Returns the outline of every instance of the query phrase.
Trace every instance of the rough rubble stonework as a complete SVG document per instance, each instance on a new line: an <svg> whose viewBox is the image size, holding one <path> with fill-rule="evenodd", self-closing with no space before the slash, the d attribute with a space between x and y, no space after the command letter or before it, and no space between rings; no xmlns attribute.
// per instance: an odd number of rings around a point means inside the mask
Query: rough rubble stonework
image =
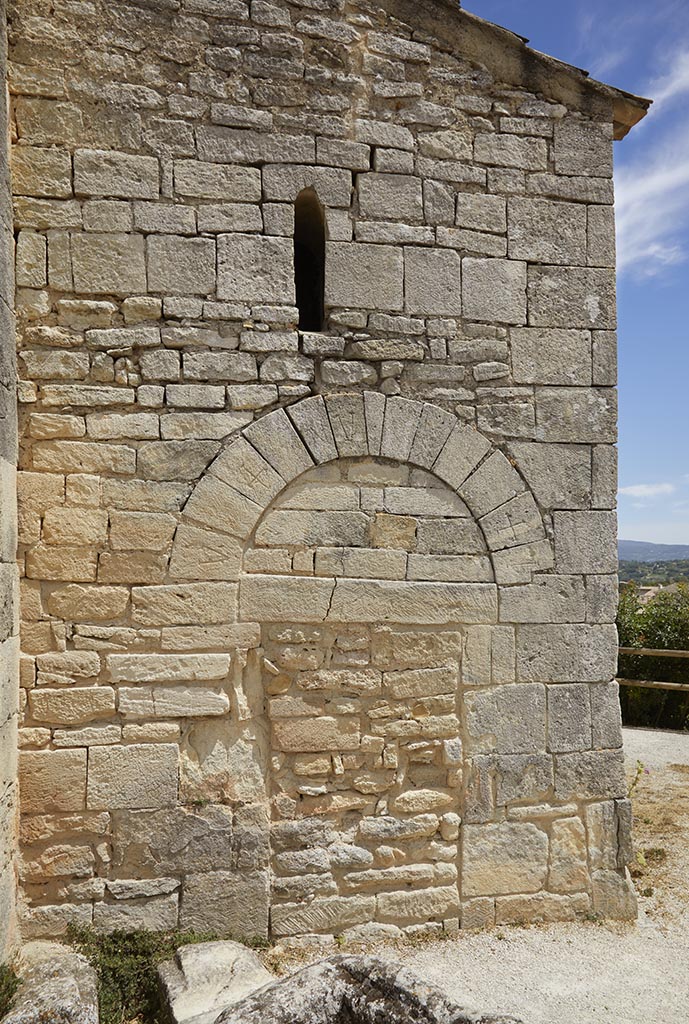
<svg viewBox="0 0 689 1024"><path fill-rule="evenodd" d="M20 413L19 527L21 586L21 930L25 939L62 935L70 922L110 929L185 927L244 936L342 933L359 938L515 922L636 915L625 873L631 817L625 793L616 669L616 353L612 145L644 114L644 103L593 82L442 0L128 0L72 5L13 0L8 11ZM295 200L313 188L325 217L325 329L298 332L294 264ZM11 702L1 719L0 900L10 901L13 754ZM10 673L14 623L9 610L1 639ZM10 560L14 537L7 517L0 556ZM12 445L1 461L10 494Z"/></svg>

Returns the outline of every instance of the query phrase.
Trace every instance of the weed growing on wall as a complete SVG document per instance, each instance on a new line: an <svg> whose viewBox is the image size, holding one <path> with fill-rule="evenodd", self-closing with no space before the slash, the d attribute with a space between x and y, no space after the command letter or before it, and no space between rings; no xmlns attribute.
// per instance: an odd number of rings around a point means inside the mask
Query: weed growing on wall
<svg viewBox="0 0 689 1024"><path fill-rule="evenodd" d="M7 965L0 965L0 1020L8 1013L10 1009L19 984L19 980L12 968Z"/></svg>

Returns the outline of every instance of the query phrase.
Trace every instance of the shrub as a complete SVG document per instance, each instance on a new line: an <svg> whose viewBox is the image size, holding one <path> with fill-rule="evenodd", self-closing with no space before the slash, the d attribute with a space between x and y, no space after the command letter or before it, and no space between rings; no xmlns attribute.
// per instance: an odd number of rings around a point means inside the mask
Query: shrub
<svg viewBox="0 0 689 1024"><path fill-rule="evenodd" d="M172 958L178 947L216 939L217 935L176 931L161 933L145 931L128 932L118 931L108 934L100 934L89 928L71 926L68 933L70 941L93 965L98 976L99 994L100 1024L122 1024L137 1019L147 1024L158 1024L164 1020L156 968L162 961Z"/></svg>
<svg viewBox="0 0 689 1024"><path fill-rule="evenodd" d="M622 589L618 614L618 627L621 647L643 647L661 650L689 650L689 585L681 584L671 591L661 591L645 605L641 605L637 586L632 583ZM621 690L623 721L628 725L685 730L689 728L689 692L623 686ZM620 655L618 675L622 678L689 683L689 659L658 658L635 655Z"/></svg>

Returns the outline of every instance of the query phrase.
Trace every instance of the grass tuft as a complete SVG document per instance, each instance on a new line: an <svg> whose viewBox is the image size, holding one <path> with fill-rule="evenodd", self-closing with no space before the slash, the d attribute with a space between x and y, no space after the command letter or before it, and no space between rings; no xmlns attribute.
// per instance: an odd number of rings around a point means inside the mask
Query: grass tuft
<svg viewBox="0 0 689 1024"><path fill-rule="evenodd" d="M0 1020L10 1011L19 984L19 980L13 969L7 965L0 965Z"/></svg>

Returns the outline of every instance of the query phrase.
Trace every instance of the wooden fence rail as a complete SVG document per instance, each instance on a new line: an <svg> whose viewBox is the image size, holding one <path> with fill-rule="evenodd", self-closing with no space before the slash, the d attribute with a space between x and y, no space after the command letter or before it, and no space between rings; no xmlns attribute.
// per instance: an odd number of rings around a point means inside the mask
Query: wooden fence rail
<svg viewBox="0 0 689 1024"><path fill-rule="evenodd" d="M682 683L628 679L617 677L620 685L654 689L660 689L689 692L689 683ZM689 651L665 650L642 648L619 647L619 654L652 657L689 659Z"/></svg>

